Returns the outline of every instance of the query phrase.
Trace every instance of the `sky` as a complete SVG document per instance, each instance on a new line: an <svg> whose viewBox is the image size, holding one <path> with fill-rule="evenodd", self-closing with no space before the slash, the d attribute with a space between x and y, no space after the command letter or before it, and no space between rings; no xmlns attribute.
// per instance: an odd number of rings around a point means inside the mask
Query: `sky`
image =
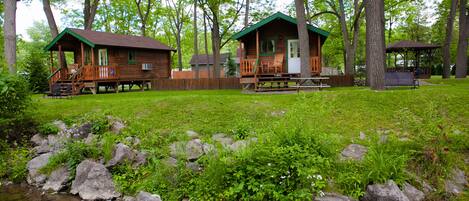
<svg viewBox="0 0 469 201"><path fill-rule="evenodd" d="M43 11L42 2L41 0L32 0L30 4L26 4L23 0L18 2L16 15L17 19L17 34L19 34L26 40L30 40L27 33L27 29L33 25L34 21L41 21L46 22L47 20L45 15ZM285 11L286 6L293 2L293 0L276 0L276 11ZM59 10L60 9L53 6L52 9L56 22L59 27L62 27L62 18L63 16ZM66 5L68 9L72 8L81 9L82 5L81 0L69 0ZM436 1L441 1L439 0L423 0L428 4L432 4ZM429 13L433 12L432 9L428 10Z"/></svg>

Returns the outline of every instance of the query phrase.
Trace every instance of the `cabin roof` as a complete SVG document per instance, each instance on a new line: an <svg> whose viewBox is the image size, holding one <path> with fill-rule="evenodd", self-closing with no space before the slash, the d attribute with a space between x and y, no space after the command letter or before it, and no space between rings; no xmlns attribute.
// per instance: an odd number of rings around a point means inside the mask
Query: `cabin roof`
<svg viewBox="0 0 469 201"><path fill-rule="evenodd" d="M271 22L278 19L281 19L291 23L295 25L297 25L297 20L294 18L280 12L278 12L244 29L237 33L232 36L233 39L238 40L244 36ZM310 24L307 24L307 29L310 31L318 34L324 38L326 38L329 36L329 32L314 26Z"/></svg>
<svg viewBox="0 0 469 201"><path fill-rule="evenodd" d="M389 45L388 46L386 49L386 52L390 53L391 52L400 52L409 50L411 51L426 50L437 49L442 47L439 45L437 45L425 43L415 41L407 40L402 40L404 41L399 41Z"/></svg>
<svg viewBox="0 0 469 201"><path fill-rule="evenodd" d="M175 51L174 49L168 46L157 40L148 37L127 35L87 30L78 29L70 28L66 28L56 37L44 48L46 51L51 50L54 46L64 35L68 34L76 38L82 42L92 47L96 45L123 47L138 48L147 49L164 50Z"/></svg>
<svg viewBox="0 0 469 201"><path fill-rule="evenodd" d="M201 54L197 55L193 55L190 61L190 65L195 65L195 59L198 58L198 63L199 65L203 65L207 64L212 65L214 64L214 61L213 54L209 54L208 57L208 62L207 59L207 54ZM220 55L220 59L221 63L222 63L226 62L229 57L230 57L230 53L223 53L221 54Z"/></svg>

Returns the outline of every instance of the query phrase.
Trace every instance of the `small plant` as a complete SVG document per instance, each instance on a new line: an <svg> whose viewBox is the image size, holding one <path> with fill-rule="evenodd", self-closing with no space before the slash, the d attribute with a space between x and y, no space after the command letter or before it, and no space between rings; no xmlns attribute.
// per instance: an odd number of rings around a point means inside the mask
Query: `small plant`
<svg viewBox="0 0 469 201"><path fill-rule="evenodd" d="M38 127L38 132L42 135L44 136L52 134L53 135L57 134L59 132L59 128L53 124L51 123L45 123L47 124L43 124L39 126Z"/></svg>
<svg viewBox="0 0 469 201"><path fill-rule="evenodd" d="M6 178L11 181L15 182L21 182L26 178L27 174L27 162L31 159L30 150L26 148L13 148L9 147L7 143L3 141L0 142L0 147L2 151L0 153L0 178Z"/></svg>

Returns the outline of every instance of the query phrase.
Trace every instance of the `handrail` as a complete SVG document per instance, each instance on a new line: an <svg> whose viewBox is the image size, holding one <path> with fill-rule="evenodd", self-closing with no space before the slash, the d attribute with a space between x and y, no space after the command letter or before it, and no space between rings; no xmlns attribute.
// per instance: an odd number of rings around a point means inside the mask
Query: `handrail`
<svg viewBox="0 0 469 201"><path fill-rule="evenodd" d="M51 79L53 76L59 72L61 72L59 71L63 68L60 67L59 68L55 70L52 74L47 77L47 79Z"/></svg>

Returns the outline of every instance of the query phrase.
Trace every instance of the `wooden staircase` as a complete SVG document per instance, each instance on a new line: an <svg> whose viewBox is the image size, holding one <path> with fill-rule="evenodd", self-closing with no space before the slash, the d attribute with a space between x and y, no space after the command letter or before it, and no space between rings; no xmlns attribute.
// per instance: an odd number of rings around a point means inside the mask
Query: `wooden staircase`
<svg viewBox="0 0 469 201"><path fill-rule="evenodd" d="M48 94L49 96L58 97L66 97L80 94L82 90L85 86L85 84L83 80L83 67L81 66L76 69L76 71L67 78L65 79L59 79L57 80L51 79L55 74L60 73L60 69L56 71L49 77L50 81L50 90Z"/></svg>

